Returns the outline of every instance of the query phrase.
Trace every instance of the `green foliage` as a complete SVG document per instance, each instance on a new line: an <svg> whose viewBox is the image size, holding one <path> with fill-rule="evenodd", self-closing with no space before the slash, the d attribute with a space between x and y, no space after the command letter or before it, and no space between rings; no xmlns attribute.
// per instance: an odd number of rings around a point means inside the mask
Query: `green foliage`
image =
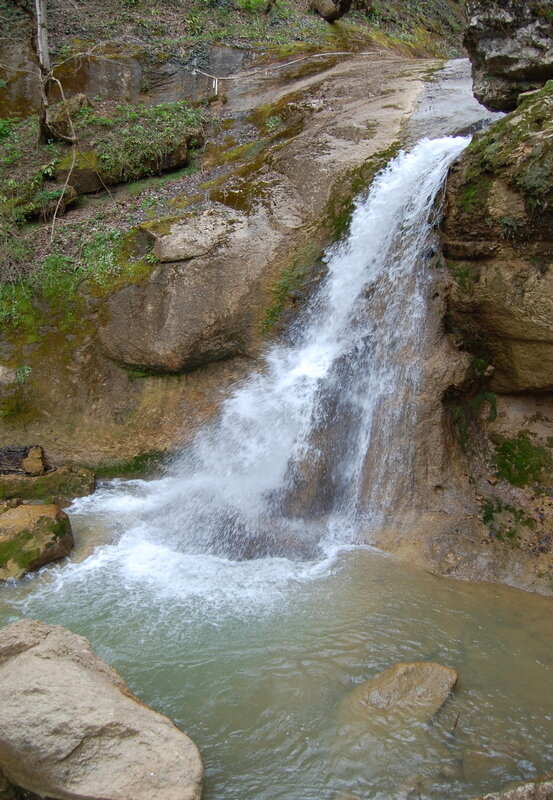
<svg viewBox="0 0 553 800"><path fill-rule="evenodd" d="M123 235L116 231L94 233L82 246L81 253L77 259L61 253L50 253L44 259L40 269L30 275L15 282L0 283L0 321L6 325L35 330L41 321L40 303L47 303L50 308L57 308L72 320L71 302L75 300L78 287L85 280L93 287L105 287L125 269L125 261L119 258L118 248Z"/></svg>
<svg viewBox="0 0 553 800"><path fill-rule="evenodd" d="M32 367L25 364L17 368L15 372L15 379L16 383L21 385L25 383L30 376L32 372Z"/></svg>
<svg viewBox="0 0 553 800"><path fill-rule="evenodd" d="M258 13L266 9L267 4L267 0L235 0L236 6L241 10L247 11L251 13Z"/></svg>
<svg viewBox="0 0 553 800"><path fill-rule="evenodd" d="M533 443L528 433L520 432L517 437L511 438L502 437L496 434L493 438L496 446L495 464L497 477L503 478L513 485L519 487L540 483L545 473L553 468L553 460L549 451L544 447Z"/></svg>
<svg viewBox="0 0 553 800"><path fill-rule="evenodd" d="M0 139L4 139L12 135L13 129L13 122L8 119L0 119Z"/></svg>
<svg viewBox="0 0 553 800"><path fill-rule="evenodd" d="M501 236L505 239L514 239L524 226L524 222L525 221L513 216L501 216L498 220L501 230Z"/></svg>

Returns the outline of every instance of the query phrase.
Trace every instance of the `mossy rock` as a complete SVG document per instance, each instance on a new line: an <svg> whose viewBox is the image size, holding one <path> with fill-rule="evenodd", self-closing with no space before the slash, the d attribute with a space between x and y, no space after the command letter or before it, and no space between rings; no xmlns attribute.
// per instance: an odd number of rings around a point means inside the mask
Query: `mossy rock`
<svg viewBox="0 0 553 800"><path fill-rule="evenodd" d="M18 579L27 573L68 555L74 545L70 523L67 515L56 506L57 505L19 505L14 508L8 508L0 514L0 582L11 578Z"/></svg>
<svg viewBox="0 0 553 800"><path fill-rule="evenodd" d="M542 89L523 99L516 110L491 126L487 131L473 140L463 156L462 183L456 197L457 210L471 219L476 215L483 214L487 225L489 193L493 181L499 179L523 197L527 212L532 216L551 208L553 197L553 146L552 142L553 124L553 81L549 81ZM502 231L505 238L508 232Z"/></svg>
<svg viewBox="0 0 553 800"><path fill-rule="evenodd" d="M0 475L0 500L9 500L13 498L65 505L72 501L76 497L82 497L93 493L95 488L95 476L91 470L80 467L66 466L36 477L30 477L16 474Z"/></svg>
<svg viewBox="0 0 553 800"><path fill-rule="evenodd" d="M188 165L191 150L203 146L203 132L199 128L183 133L181 138L167 145L160 145L158 149L153 141L149 147L143 146L142 150L137 148L132 160L124 148L116 149L100 144L96 149L68 154L56 164L54 174L57 181L63 183L68 182L78 195L92 193L125 181L135 181Z"/></svg>

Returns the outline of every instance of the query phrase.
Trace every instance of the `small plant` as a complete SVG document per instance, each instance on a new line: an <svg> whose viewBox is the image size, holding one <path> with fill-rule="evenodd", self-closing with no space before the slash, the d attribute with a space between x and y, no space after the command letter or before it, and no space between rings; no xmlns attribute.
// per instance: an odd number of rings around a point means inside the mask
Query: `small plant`
<svg viewBox="0 0 553 800"><path fill-rule="evenodd" d="M504 216L498 219L501 230L501 235L503 239L511 239L515 238L517 234L524 226L524 222L525 221L513 216Z"/></svg>
<svg viewBox="0 0 553 800"><path fill-rule="evenodd" d="M140 208L143 212L147 212L157 208L160 204L160 199L154 196L150 196L143 199L140 204Z"/></svg>
<svg viewBox="0 0 553 800"><path fill-rule="evenodd" d="M479 279L479 275L476 270L467 266L453 262L448 262L448 266L460 290L465 294L470 294Z"/></svg>
<svg viewBox="0 0 553 800"><path fill-rule="evenodd" d="M20 385L23 385L32 373L32 366L26 365L22 365L15 370L15 382Z"/></svg>
<svg viewBox="0 0 553 800"><path fill-rule="evenodd" d="M41 167L39 171L44 178L53 178L55 171L56 163L57 162L53 161Z"/></svg>
<svg viewBox="0 0 553 800"><path fill-rule="evenodd" d="M281 118L278 116L271 116L266 119L265 126L268 132L273 133L281 126L282 122Z"/></svg>
<svg viewBox="0 0 553 800"><path fill-rule="evenodd" d="M0 119L0 140L8 137L12 135L13 129L13 124L10 120L6 119Z"/></svg>
<svg viewBox="0 0 553 800"><path fill-rule="evenodd" d="M523 528L534 529L535 525L535 521L521 510L510 505L502 503L499 499L485 499L482 509L482 520L488 528L490 533L499 541L508 542L518 547L520 546L518 540Z"/></svg>

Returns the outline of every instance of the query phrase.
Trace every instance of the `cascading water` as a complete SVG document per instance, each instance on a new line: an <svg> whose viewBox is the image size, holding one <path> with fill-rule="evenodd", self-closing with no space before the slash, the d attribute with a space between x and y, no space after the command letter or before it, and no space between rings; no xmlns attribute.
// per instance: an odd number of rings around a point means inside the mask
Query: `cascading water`
<svg viewBox="0 0 553 800"><path fill-rule="evenodd" d="M450 163L469 142L464 137L421 141L410 153L401 153L377 178L367 196L357 201L348 237L327 252L328 275L287 344L274 345L267 354L265 372L253 376L228 399L217 422L204 429L163 480L124 487L110 488L76 505L113 514L120 510L138 512L141 522L134 528L141 536L182 553L208 553L238 560L269 555L311 558L316 555L316 539L324 546L331 540L353 541L361 529L376 521L407 491L404 480L412 468L409 429L415 414L415 393L420 373L416 347L424 335L426 272L423 261L432 230L434 202ZM393 452L386 451L386 441L398 427L404 431ZM324 515L324 533L307 525L306 519ZM366 485L367 462L371 463L369 489Z"/></svg>
<svg viewBox="0 0 553 800"><path fill-rule="evenodd" d="M376 179L368 195L358 201L347 240L327 252L328 275L285 343L268 350L265 371L249 379L224 403L219 420L205 429L160 481L113 481L69 509L77 541L76 559L0 589L0 625L25 615L60 624L88 637L100 654L116 667L141 698L174 719L200 746L207 769L205 800L365 800L468 798L553 769L553 719L543 701L552 694L550 607L546 599L498 587L444 581L355 544L397 504L410 501L413 464L412 427L415 422L430 277L427 258L432 236L434 200L450 163L467 143L467 139L447 138L421 142L409 153L400 154ZM343 724L350 688L397 661L436 660L459 669L461 683L434 721L379 735Z"/></svg>

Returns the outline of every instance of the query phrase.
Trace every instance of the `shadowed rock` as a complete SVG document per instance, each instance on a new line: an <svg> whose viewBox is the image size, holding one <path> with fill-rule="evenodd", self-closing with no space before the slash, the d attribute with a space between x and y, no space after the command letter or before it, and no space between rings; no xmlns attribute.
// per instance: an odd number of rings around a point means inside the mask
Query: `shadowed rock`
<svg viewBox="0 0 553 800"><path fill-rule="evenodd" d="M539 88L548 80L553 78L553 42L550 0L469 0L466 4L469 22L464 41L473 66L474 94L488 109L499 111L509 111L515 108L520 93Z"/></svg>

